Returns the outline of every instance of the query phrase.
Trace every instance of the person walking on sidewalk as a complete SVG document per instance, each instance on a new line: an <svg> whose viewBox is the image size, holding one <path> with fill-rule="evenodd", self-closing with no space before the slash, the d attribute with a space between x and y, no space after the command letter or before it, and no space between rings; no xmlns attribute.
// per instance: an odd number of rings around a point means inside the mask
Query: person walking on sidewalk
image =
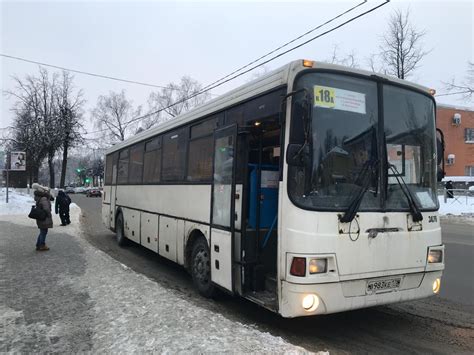
<svg viewBox="0 0 474 355"><path fill-rule="evenodd" d="M60 190L57 197L56 196L55 209L55 213L58 214L59 212L59 216L61 220L61 226L64 226L70 224L69 206L71 202L70 198L64 191Z"/></svg>
<svg viewBox="0 0 474 355"><path fill-rule="evenodd" d="M42 220L36 220L37 225L40 231L37 240L36 246L36 250L41 251L45 251L49 250L45 242L47 233L49 228L53 228L53 223L51 209L51 200L55 200L51 196L49 188L42 186L38 184L33 184L32 187L35 191L34 192L34 199L38 207L46 211L47 215L46 219Z"/></svg>

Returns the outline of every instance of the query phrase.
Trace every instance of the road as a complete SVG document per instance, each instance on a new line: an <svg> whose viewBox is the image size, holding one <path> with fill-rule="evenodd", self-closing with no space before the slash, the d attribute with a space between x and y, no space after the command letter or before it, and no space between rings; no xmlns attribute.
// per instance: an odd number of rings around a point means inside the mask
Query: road
<svg viewBox="0 0 474 355"><path fill-rule="evenodd" d="M301 346L310 351L328 350L332 353L428 353L437 354L474 352L474 308L472 304L472 240L465 236L472 232L466 226L451 223L444 227L444 237L446 241L447 261L447 268L443 282L443 291L440 295L423 300L388 306L378 307L324 316L289 319L282 318L244 299L222 296L216 300L203 299L194 289L190 276L179 266L138 245L121 248L116 245L113 233L104 228L101 219L101 202L99 198L87 198L81 195L72 195L72 199L81 207L86 239L93 245L134 270L167 287L183 293L192 303L221 314L225 317L240 323L250 324L258 329L280 337L293 344Z"/></svg>
<svg viewBox="0 0 474 355"><path fill-rule="evenodd" d="M443 277L443 286L440 292L441 297L470 306L474 306L474 224L462 223L454 221L449 221L442 223L442 231L443 241L445 245L445 258L446 268Z"/></svg>

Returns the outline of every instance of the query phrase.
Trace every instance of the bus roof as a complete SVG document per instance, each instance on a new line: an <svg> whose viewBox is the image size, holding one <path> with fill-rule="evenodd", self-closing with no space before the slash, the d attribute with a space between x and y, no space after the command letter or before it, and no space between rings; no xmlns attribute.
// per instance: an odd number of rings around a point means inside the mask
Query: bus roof
<svg viewBox="0 0 474 355"><path fill-rule="evenodd" d="M108 149L105 154L109 154L138 142L148 139L173 128L220 111L228 107L250 98L267 92L274 88L287 84L290 74L294 77L299 71L310 68L303 66L303 60L295 60L277 69L263 75L254 80L205 103L179 116L169 120L147 130L141 132L125 140L114 145ZM312 68L317 69L324 69L356 74L369 77L373 75L384 78L392 82L412 87L419 90L429 93L430 89L421 85L379 73L332 64L314 61Z"/></svg>

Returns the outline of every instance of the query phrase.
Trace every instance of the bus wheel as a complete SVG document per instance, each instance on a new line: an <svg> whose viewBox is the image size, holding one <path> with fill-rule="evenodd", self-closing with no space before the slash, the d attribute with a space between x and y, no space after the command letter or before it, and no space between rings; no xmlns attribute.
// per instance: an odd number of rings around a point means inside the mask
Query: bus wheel
<svg viewBox="0 0 474 355"><path fill-rule="evenodd" d="M198 290L200 294L206 297L212 297L215 293L215 288L211 280L211 266L210 253L207 244L206 240L203 238L199 238L193 245L191 265L191 272L193 281Z"/></svg>
<svg viewBox="0 0 474 355"><path fill-rule="evenodd" d="M127 244L127 240L124 233L124 227L123 216L121 212L117 215L116 222L116 229L115 227L116 232L116 236L117 244L122 247L126 245Z"/></svg>

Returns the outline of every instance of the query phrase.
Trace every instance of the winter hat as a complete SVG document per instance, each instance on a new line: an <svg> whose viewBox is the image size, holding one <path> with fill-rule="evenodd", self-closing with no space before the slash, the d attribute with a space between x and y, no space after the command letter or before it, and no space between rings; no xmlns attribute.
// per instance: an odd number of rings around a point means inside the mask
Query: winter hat
<svg viewBox="0 0 474 355"><path fill-rule="evenodd" d="M37 183L33 183L32 186L33 189L40 192L46 193L50 193L50 189L47 187L41 185Z"/></svg>

